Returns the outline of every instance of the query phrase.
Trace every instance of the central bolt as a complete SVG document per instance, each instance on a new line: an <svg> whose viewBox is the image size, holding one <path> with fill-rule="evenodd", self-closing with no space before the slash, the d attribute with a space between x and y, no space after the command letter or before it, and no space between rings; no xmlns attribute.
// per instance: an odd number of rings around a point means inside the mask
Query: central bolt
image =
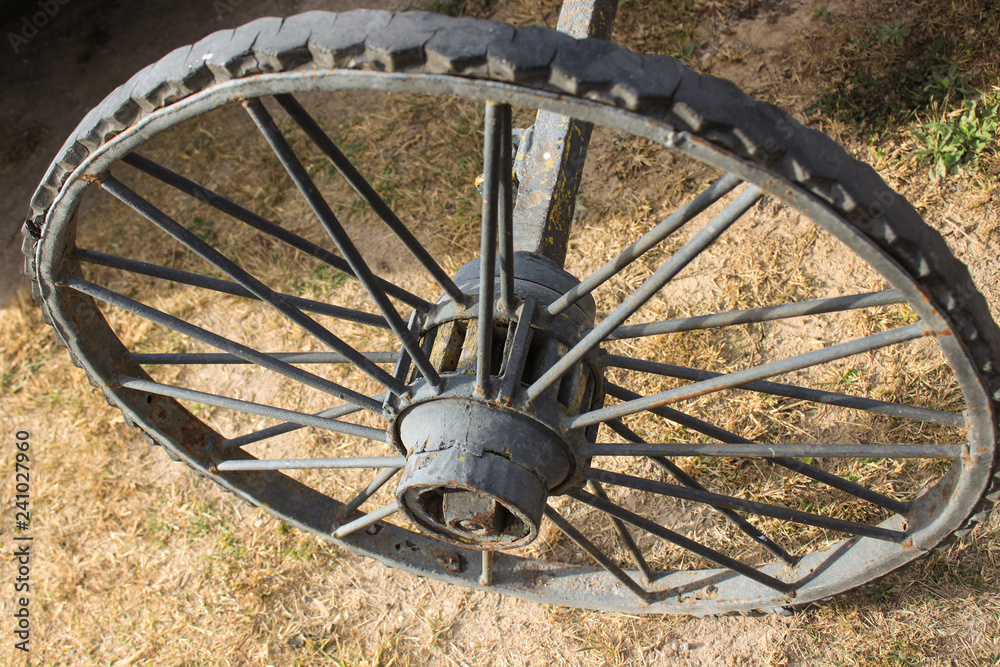
<svg viewBox="0 0 1000 667"><path fill-rule="evenodd" d="M442 516L445 524L454 529L483 537L500 535L507 526L511 516L497 500L484 494L467 491L450 490L443 493L442 506Z"/></svg>

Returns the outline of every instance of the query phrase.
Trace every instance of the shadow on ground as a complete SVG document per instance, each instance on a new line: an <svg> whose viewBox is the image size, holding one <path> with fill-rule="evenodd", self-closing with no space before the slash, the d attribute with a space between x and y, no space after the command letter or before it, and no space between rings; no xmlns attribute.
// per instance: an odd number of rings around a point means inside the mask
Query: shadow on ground
<svg viewBox="0 0 1000 667"><path fill-rule="evenodd" d="M237 0L194 1L148 0L140 3L121 0L13 0L0 3L0 129L0 307L28 284L21 274L20 229L31 195L54 155L81 118L106 95L140 69L180 45L192 43L210 32L237 26L264 15L285 16L314 9L341 11L360 7L387 8L400 3L389 0Z"/></svg>

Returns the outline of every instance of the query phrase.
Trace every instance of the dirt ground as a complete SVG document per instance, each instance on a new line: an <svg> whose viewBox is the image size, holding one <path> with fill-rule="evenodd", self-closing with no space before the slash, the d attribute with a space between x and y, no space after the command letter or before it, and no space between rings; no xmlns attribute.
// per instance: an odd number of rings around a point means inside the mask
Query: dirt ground
<svg viewBox="0 0 1000 667"><path fill-rule="evenodd" d="M0 304L5 304L27 285L20 269L21 225L31 196L57 150L82 117L107 94L141 68L179 46L191 43L212 31L236 27L261 16L286 16L314 9L338 11L360 8L386 9L406 4L392 1L314 0L221 0L217 2L170 2L159 0L145 2L78 0L56 3L59 9L50 19L38 21L42 28L26 27L25 19L33 20L40 10L37 1L7 1L0 5L0 29L4 37L0 55L0 194Z"/></svg>
<svg viewBox="0 0 1000 667"><path fill-rule="evenodd" d="M446 665L855 666L1000 665L1000 520L996 517L944 552L820 605L765 616L647 617L547 607L489 593L462 590L397 572L303 534L236 500L147 445L88 385L43 324L19 277L21 215L48 161L80 117L110 89L151 60L212 30L239 25L259 16L292 14L312 9L417 7L415 3L299 0L178 3L71 0L14 54L7 37L0 47L0 217L2 329L4 459L13 460L12 434L23 428L32 433L34 534L32 654L25 656L11 647L14 565L3 567L1 663L30 665ZM878 168L893 186L910 198L971 269L995 316L1000 312L1000 247L997 172L963 173L932 182L923 168L908 161L905 133L866 134L870 116L853 123L818 103L840 82L854 45L884 28L919 22L922 10L874 0L762 0L747 2L623 2L615 39L633 49L681 56L694 68L732 79L751 94L785 107L802 121L825 130ZM597 145L597 156L619 158L631 149L635 160L620 171L600 171L596 186L581 199L584 254L570 261L581 265L617 251L617 217L655 220L663 203L655 199L612 202L618 180L647 167L654 155L610 143ZM558 3L547 0L493 3L472 0L418 5L517 22L554 26ZM262 388L236 372L226 381L248 399L267 402L284 387ZM13 552L13 485L4 480L1 533L5 552ZM292 217L300 207L264 181L245 186ZM3 3L3 35L18 30L34 3ZM420 229L458 246L469 241L427 212ZM405 276L404 260L369 239L381 269ZM816 287L790 269L783 275L782 298L797 298L796 286ZM266 329L266 322L236 317L213 326ZM759 265L749 260L735 271L747 286ZM139 341L147 330L123 318L128 335ZM832 270L846 283L854 268L845 263ZM831 263L819 244L810 262ZM675 302L681 302L686 283L678 283ZM903 104L886 92L886 106Z"/></svg>

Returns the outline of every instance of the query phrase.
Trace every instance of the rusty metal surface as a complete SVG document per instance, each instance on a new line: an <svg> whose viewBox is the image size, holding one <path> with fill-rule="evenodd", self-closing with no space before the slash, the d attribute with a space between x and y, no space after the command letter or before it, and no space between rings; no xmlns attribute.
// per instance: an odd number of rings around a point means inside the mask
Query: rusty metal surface
<svg viewBox="0 0 1000 667"><path fill-rule="evenodd" d="M519 144L515 167L519 185L515 210L515 250L537 252L562 265L564 261L581 178L593 125L590 123L547 111L539 111L534 123ZM578 39L590 38L606 40L610 38L618 5L618 0L565 0L556 29Z"/></svg>

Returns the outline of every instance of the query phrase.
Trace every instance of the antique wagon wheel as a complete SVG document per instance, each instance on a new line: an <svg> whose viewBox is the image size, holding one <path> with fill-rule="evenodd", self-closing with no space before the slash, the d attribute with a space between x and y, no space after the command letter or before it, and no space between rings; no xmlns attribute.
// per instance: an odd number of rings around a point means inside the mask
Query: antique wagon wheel
<svg viewBox="0 0 1000 667"><path fill-rule="evenodd" d="M25 228L27 267L46 317L89 378L150 439L206 477L285 521L387 564L421 575L549 603L632 612L710 613L774 608L823 598L876 578L928 552L981 519L995 496L999 333L965 268L906 202L830 140L721 80L696 74L675 61L546 30L430 15L359 11L260 20L174 51L118 88L85 118L60 152L35 195ZM391 178L379 193L299 100L323 95L429 96L484 104L481 246L453 273L408 226L415 212L394 210ZM640 138L719 172L715 183L634 239L594 272L564 271L577 183L591 125ZM712 293L712 282L742 243L724 243L742 219L771 216L776 230L807 223L874 280L874 291L857 291L857 281L816 286L814 299L734 305L725 311L686 317L652 304L693 266L703 266L683 291ZM433 287L421 293L375 270L362 251L371 231L333 213L349 205L319 190L320 168L304 159L305 136L367 203L363 214L389 226ZM312 212L307 222L334 242L275 221L281 212L225 194L253 162L258 130ZM248 112L244 152L199 167L211 182L197 183L182 174L192 164L175 150L170 167L149 156L190 142L206 123L237 121ZM277 252L299 252L294 275L267 286L245 266L241 248L194 214L254 229ZM685 365L684 340L740 325L764 342L743 350L724 337L713 351L728 359L721 372ZM733 401L757 397L748 417L755 422L794 413L794 428L773 430L761 443L719 424ZM302 287L314 268L357 277L368 308L337 304L332 285ZM872 372L870 388L849 391L851 380L884 350L893 350L893 372ZM539 113L534 133L521 133L514 165L511 118L524 107ZM284 382L267 405L245 398L265 375ZM142 258L119 254L125 233L149 238ZM860 359L840 388L824 380L842 359ZM866 312L878 321L863 336L836 324ZM946 396L920 380L929 372L946 374L953 386ZM105 216L112 205L135 213L128 228ZM632 292L593 297L628 274ZM664 341L656 359L633 352L652 339ZM819 346L807 323L829 323ZM904 399L881 389L901 383L911 389ZM393 342L375 350L357 348L364 340ZM318 435L301 453L273 458ZM370 471L357 488L345 488L359 470ZM392 490L381 509L360 509ZM300 409L307 388L318 411Z"/></svg>

